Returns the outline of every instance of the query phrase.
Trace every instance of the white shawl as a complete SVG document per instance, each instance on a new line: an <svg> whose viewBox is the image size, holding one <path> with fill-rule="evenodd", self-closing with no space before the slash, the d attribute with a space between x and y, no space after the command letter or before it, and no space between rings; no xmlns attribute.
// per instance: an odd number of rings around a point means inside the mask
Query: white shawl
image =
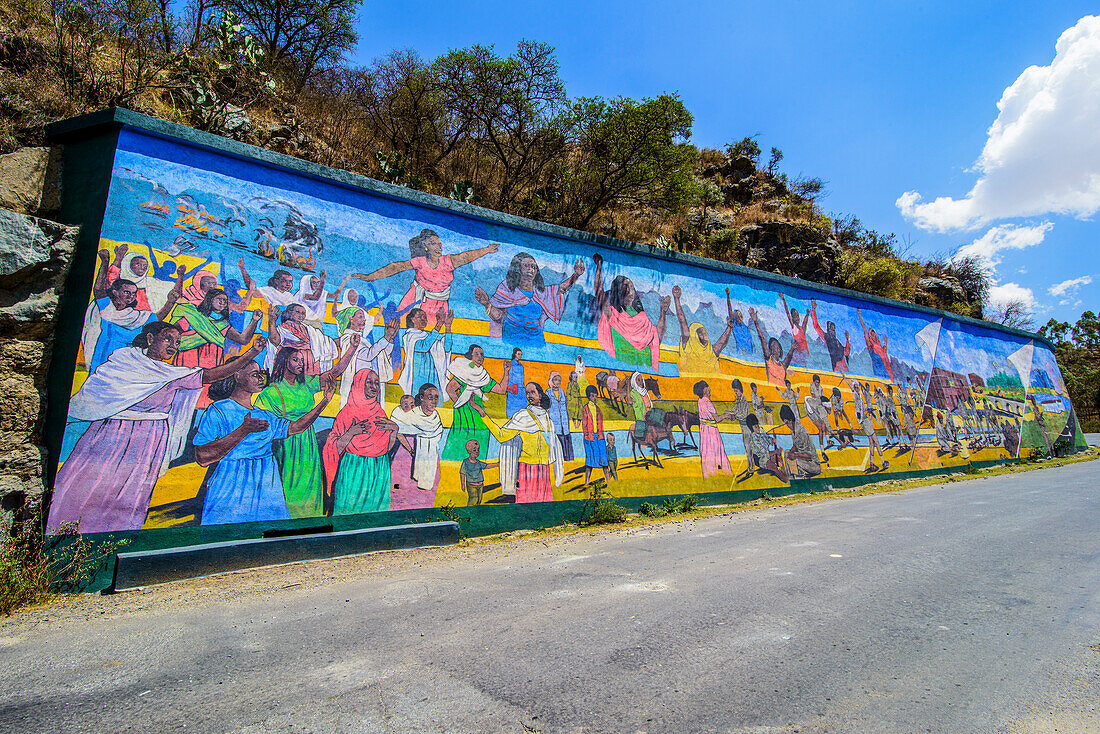
<svg viewBox="0 0 1100 734"><path fill-rule="evenodd" d="M465 356L454 357L447 371L447 376L463 382L465 386L454 404L455 409L467 403L474 395L484 399L485 393L483 389L492 379L483 365L478 365Z"/></svg>
<svg viewBox="0 0 1100 734"><path fill-rule="evenodd" d="M101 310L96 300L92 300L86 311L81 341L83 350L86 369L90 369L90 364L97 343L102 331L102 321L108 321L128 330L136 330L148 322L152 312L131 307L118 310L111 301Z"/></svg>
<svg viewBox="0 0 1100 734"><path fill-rule="evenodd" d="M340 380L340 387L341 405L347 405L355 373L365 369L373 369L378 376L383 388L378 398L379 403L385 407L385 395L384 384L392 380L392 365L388 357L392 343L383 337L371 345L367 336L368 328L359 333L351 329L346 329L340 337L339 349L341 355L351 348L352 335L359 334L361 338L360 345L355 355L353 367L346 370ZM383 355L388 358L378 359L379 355Z"/></svg>
<svg viewBox="0 0 1100 734"><path fill-rule="evenodd" d="M302 322L309 339L309 348L321 372L328 371L339 356L339 352L335 341L326 335L318 328L308 323ZM276 327L281 338L279 348L293 344L303 344L298 336L283 324L279 323ZM265 356L265 368L269 370L273 368L274 358L278 349L267 348Z"/></svg>
<svg viewBox="0 0 1100 734"><path fill-rule="evenodd" d="M415 368L416 353L415 348L420 341L429 336L431 332L411 327L406 329L402 337L403 361L401 374L397 382L405 394L410 395L419 387L412 384ZM434 365L438 381L437 386L445 385L445 377L447 370L447 361L449 354L444 350L443 343L445 336L441 336L428 350L428 354L431 358ZM440 390L440 403L446 402L448 398L445 390Z"/></svg>
<svg viewBox="0 0 1100 734"><path fill-rule="evenodd" d="M298 302L296 294L290 291L280 291L273 286L265 285L255 287L256 292L270 305L283 308L292 303Z"/></svg>
<svg viewBox="0 0 1100 734"><path fill-rule="evenodd" d="M427 415L418 405L409 411L404 411L398 405L391 414L392 421L397 422L401 435L416 436L416 450L412 470L412 478L416 480L419 488L429 490L435 487L439 469L439 443L444 428L437 410Z"/></svg>
<svg viewBox="0 0 1100 734"><path fill-rule="evenodd" d="M150 359L141 348L131 347L116 349L84 383L80 390L70 399L68 414L70 420L93 421L115 418L137 420L166 420L168 424L168 442L160 472L162 476L169 463L182 454L201 389L180 389L175 391L168 414L138 413L130 409L166 386L202 370L200 368L182 367Z"/></svg>
<svg viewBox="0 0 1100 734"><path fill-rule="evenodd" d="M518 411L503 425L502 430L514 430L523 433L541 433L549 448L549 462L553 469L553 478L554 486L562 485L564 475L564 459L561 446L555 434L552 421L547 411L543 408L529 405L523 410ZM517 436L510 440L500 443L499 462L499 474L501 481L501 490L503 494L515 494L519 459L522 447L522 437Z"/></svg>
<svg viewBox="0 0 1100 734"><path fill-rule="evenodd" d="M312 294L313 288L309 286L309 282L314 276L308 273L300 278L298 291L293 295L293 301L301 305L305 309L308 319L320 321L324 321L327 304L327 295L322 286L320 296L315 300L310 300L306 297Z"/></svg>

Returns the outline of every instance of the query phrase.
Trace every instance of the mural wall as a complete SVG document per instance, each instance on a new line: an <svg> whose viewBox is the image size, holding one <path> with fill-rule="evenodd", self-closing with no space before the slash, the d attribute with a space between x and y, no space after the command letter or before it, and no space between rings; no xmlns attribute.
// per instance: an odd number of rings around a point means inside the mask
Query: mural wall
<svg viewBox="0 0 1100 734"><path fill-rule="evenodd" d="M1041 342L898 307L546 234L387 197L124 129L120 135L49 517L49 531L95 532L279 520L435 507L547 502L586 498L591 480L604 479L613 496L639 496L795 486L812 478L879 475L1017 457L1077 433L1054 356Z"/></svg>

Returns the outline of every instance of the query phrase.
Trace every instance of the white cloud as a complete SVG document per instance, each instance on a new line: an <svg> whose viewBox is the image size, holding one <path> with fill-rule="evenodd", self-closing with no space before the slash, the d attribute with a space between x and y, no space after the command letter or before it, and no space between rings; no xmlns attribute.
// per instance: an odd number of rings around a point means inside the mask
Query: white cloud
<svg viewBox="0 0 1100 734"><path fill-rule="evenodd" d="M1078 291L1080 288L1093 282L1093 278L1091 275L1079 276L1081 277L1066 280L1051 286L1048 291L1051 295L1059 298L1060 305L1073 306L1079 305L1083 302L1077 297Z"/></svg>
<svg viewBox="0 0 1100 734"><path fill-rule="evenodd" d="M990 307L995 308L1014 302L1021 302L1030 310L1035 309L1038 304L1031 289L1012 282L994 286L990 290L988 302Z"/></svg>
<svg viewBox="0 0 1100 734"><path fill-rule="evenodd" d="M1049 293L1054 296L1064 296L1076 291L1080 286L1091 284L1093 279L1091 275L1087 275L1076 278L1067 280L1054 285L1049 288Z"/></svg>
<svg viewBox="0 0 1100 734"><path fill-rule="evenodd" d="M1049 221L1035 226L999 225L991 228L983 235L969 244L961 247L951 258L953 262L969 256L976 256L985 262L990 269L995 269L1001 262L1000 252L1007 250L1020 250L1040 244L1053 226Z"/></svg>
<svg viewBox="0 0 1100 734"><path fill-rule="evenodd" d="M1057 42L1055 57L1049 66L1029 66L1003 94L997 105L1000 113L987 131L987 141L975 165L980 177L964 198L939 197L926 203L917 191L906 192L895 201L902 214L921 228L940 231L976 227L998 219L1054 213L1088 217L1100 210L1100 16L1087 16L1061 34Z"/></svg>

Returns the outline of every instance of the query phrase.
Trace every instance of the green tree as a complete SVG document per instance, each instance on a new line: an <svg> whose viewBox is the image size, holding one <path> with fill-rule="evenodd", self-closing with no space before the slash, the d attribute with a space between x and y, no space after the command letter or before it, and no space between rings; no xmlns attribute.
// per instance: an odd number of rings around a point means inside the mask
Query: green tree
<svg viewBox="0 0 1100 734"><path fill-rule="evenodd" d="M299 89L325 65L338 63L354 46L358 39L353 25L361 0L224 0L223 9L236 14L249 31L263 47L268 60L277 64L289 65L297 75Z"/></svg>
<svg viewBox="0 0 1100 734"><path fill-rule="evenodd" d="M415 51L405 49L392 52L366 68L346 71L342 85L374 141L388 153L395 153L401 156L410 175L422 181L434 178L434 167L464 139L465 128L449 126L439 87L430 67Z"/></svg>
<svg viewBox="0 0 1100 734"><path fill-rule="evenodd" d="M1100 409L1100 317L1091 311L1085 311L1074 325L1052 319L1038 331L1039 335L1048 338L1055 347L1055 355L1070 398L1075 408L1079 411L1092 413Z"/></svg>
<svg viewBox="0 0 1100 734"><path fill-rule="evenodd" d="M573 148L561 179L562 195L557 218L561 224L584 229L602 209L626 203L674 211L690 203L693 194L692 172L697 150L687 141L690 136L693 117L676 95L663 95L640 101L620 97L615 99L583 98L574 102L569 119Z"/></svg>
<svg viewBox="0 0 1100 734"><path fill-rule="evenodd" d="M548 167L563 154L566 143L561 113L566 104L565 86L559 75L559 65L552 46L523 39L512 56L503 59L489 46L476 45L466 49L452 50L432 63L432 73L445 113L445 125L441 139L457 141L463 137L475 150L474 170L464 177L477 183L491 176L490 207L513 212L517 201L544 182ZM482 172L481 160L488 170ZM448 153L446 145L440 152Z"/></svg>

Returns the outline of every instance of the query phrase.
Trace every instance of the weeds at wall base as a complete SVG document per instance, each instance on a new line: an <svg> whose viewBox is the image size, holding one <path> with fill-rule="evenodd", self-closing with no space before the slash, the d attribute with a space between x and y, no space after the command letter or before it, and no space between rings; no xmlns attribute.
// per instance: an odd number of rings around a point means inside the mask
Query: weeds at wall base
<svg viewBox="0 0 1100 734"><path fill-rule="evenodd" d="M113 560L117 550L130 541L94 543L78 533L76 523L62 524L57 534L46 536L42 504L35 502L24 506L19 513L10 533L0 544L0 614L9 615L15 610L25 606L44 603L57 593L71 593L82 589L102 565Z"/></svg>

